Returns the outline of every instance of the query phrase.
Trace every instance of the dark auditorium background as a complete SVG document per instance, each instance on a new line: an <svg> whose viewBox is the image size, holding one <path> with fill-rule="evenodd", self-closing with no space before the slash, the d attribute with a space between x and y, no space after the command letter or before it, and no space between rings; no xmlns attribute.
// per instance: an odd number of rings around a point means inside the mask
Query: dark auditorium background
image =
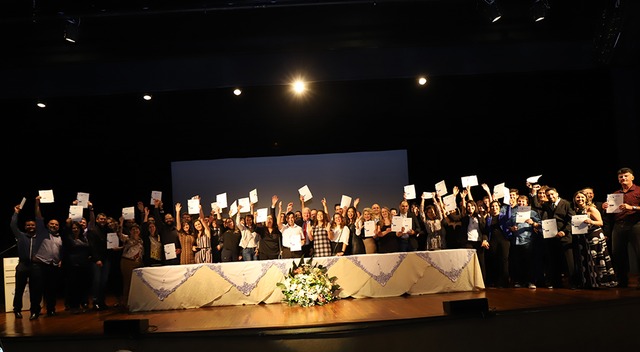
<svg viewBox="0 0 640 352"><path fill-rule="evenodd" d="M171 161L373 151L407 149L410 182L420 191L433 190L433 185L444 178L449 185L459 184L459 177L474 174L490 185L502 182L525 191L525 178L542 173L541 183L555 186L566 199L583 186L593 186L599 201L618 188L615 171L624 166L640 171L639 143L639 2L630 1L550 0L547 18L535 24L530 17L531 0L499 0L503 17L493 24L484 17L485 1L451 0L395 1L191 1L115 0L30 2L9 0L0 5L0 27L4 33L0 63L0 112L4 124L2 138L4 186L1 208L5 224L0 251L14 244L8 224L14 207L25 196L29 212L39 189L54 189L57 204L44 207L45 216L63 218L77 192L89 192L96 208L118 216L121 208L139 200L148 201L151 190L161 190L171 203ZM298 75L309 80L309 95L294 99L287 84ZM64 42L65 26L79 24L77 43ZM427 75L429 84L420 87L416 82L418 75ZM153 94L151 102L141 99L143 92ZM235 86L244 89L239 97L231 93ZM38 100L47 101L46 109L35 107Z"/></svg>

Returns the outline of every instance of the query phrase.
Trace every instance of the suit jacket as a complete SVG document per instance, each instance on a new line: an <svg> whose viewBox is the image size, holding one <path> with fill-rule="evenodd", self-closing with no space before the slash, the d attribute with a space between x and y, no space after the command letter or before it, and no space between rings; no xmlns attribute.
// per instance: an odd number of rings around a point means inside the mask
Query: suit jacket
<svg viewBox="0 0 640 352"><path fill-rule="evenodd" d="M543 208L544 210L543 220L548 219L555 219L556 221L558 231L563 231L566 235L560 239L562 243L572 243L571 228L571 220L572 216L576 214L570 202L564 199L560 198L557 205L554 209L552 202L546 202Z"/></svg>

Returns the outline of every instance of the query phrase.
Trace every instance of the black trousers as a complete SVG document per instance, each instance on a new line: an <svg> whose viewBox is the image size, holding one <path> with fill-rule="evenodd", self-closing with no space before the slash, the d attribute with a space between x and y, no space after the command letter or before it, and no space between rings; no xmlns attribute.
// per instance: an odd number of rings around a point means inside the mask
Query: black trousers
<svg viewBox="0 0 640 352"><path fill-rule="evenodd" d="M22 297L27 285L29 286L30 304L30 313L40 313L42 297L42 282L40 282L38 277L34 277L33 270L34 263L23 261L19 261L16 267L15 282L15 293L13 303L13 310L16 312L22 311L23 305Z"/></svg>

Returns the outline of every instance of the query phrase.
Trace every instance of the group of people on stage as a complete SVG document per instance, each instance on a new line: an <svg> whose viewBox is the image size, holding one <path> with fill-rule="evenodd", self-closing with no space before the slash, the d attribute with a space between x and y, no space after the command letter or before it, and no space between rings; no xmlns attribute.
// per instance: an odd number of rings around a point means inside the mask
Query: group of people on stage
<svg viewBox="0 0 640 352"><path fill-rule="evenodd" d="M640 269L640 189L634 182L634 172L629 168L621 168L618 172L619 189L613 193L622 194L623 201L613 213L608 202L595 202L592 188L581 189L565 200L554 187L526 182L529 192L520 195L518 189L510 188L508 204L494 197L486 184L481 185L486 195L475 201L470 188L452 188L457 204L452 210L437 193L422 195L419 204L403 197L396 208L373 204L360 210L358 197L348 208L336 204L330 212L324 198L321 209L310 209L300 196L301 210L294 210L293 201L284 206L277 195L272 196L270 210L264 221L257 223L253 207L246 213L240 205L235 214L224 217L219 208L215 208L206 216L202 209L195 219L176 202L173 211L166 211L160 199L147 206L138 201L134 219L114 218L102 213L94 213L93 204L88 204L89 220L73 221L67 218L62 229L58 220L52 218L45 224L40 207L40 197L35 198L35 218L24 221L24 230L19 229L18 216L23 206L16 204L10 226L17 241L19 261L16 270L15 317L22 318L22 293L29 284L31 320L39 318L44 297L47 316L55 316L60 279L64 282L65 306L74 312L89 310L89 298L95 311L107 309L105 298L114 267L120 272L119 304L126 308L132 271L139 267L308 257L353 255L461 248L476 249L485 284L489 287L519 287L578 288L627 287L630 268L628 246L636 252L636 269ZM545 236L543 223L554 220L557 231L551 236ZM576 218L588 229L585 234L572 234L572 225L577 227Z"/></svg>

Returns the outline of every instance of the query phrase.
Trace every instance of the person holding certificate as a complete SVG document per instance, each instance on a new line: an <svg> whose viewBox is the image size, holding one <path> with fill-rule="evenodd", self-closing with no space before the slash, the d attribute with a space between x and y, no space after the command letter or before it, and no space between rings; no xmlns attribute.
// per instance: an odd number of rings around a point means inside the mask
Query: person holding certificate
<svg viewBox="0 0 640 352"><path fill-rule="evenodd" d="M33 254L37 252L44 239L48 236L48 232L44 222L44 218L40 216L33 219L29 219L24 222L24 231L21 231L18 226L18 216L24 205L25 199L23 199L22 204L14 206L14 212L11 219L10 226L15 238L17 245L19 261L15 269L15 293L13 301L13 308L14 314L17 319L21 319L23 304L22 299L26 287L29 285L31 320L39 318L41 308L42 294L41 283L37 279L33 277L33 268L36 264L32 260Z"/></svg>
<svg viewBox="0 0 640 352"><path fill-rule="evenodd" d="M579 191L574 194L573 202L576 213L572 220L572 228L574 239L576 242L576 260L577 278L579 287L585 288L615 287L617 283L615 275L604 234L602 229L603 221L600 213L596 206L590 203L587 195L583 191Z"/></svg>
<svg viewBox="0 0 640 352"><path fill-rule="evenodd" d="M535 228L539 227L541 220L539 214L529 206L529 197L526 195L519 195L517 199L517 206L512 213L509 223L510 229L513 234L513 240L510 255L510 260L511 266L510 273L515 287L521 287L525 285L531 289L536 289L536 282L543 281L543 277L537 269L538 265L535 254L538 249L542 244L542 235L536 232Z"/></svg>
<svg viewBox="0 0 640 352"><path fill-rule="evenodd" d="M285 219L286 223L283 223L282 219L278 217L278 225L279 229L282 234L282 259L296 258L303 257L302 246L305 242L305 236L302 227L295 223L295 215L293 211L291 211L292 203L289 203L287 207L287 212L285 215Z"/></svg>
<svg viewBox="0 0 640 352"><path fill-rule="evenodd" d="M547 253L545 267L548 288L559 288L564 287L562 280L562 275L564 271L567 275L570 288L574 289L578 286L576 284L571 227L571 220L575 213L569 201L560 197L555 187L550 187L546 189L546 193L548 200L545 204L544 209L543 220L555 220L556 229L557 231L553 237L544 239Z"/></svg>
<svg viewBox="0 0 640 352"><path fill-rule="evenodd" d="M634 182L634 173L632 169L625 167L618 170L618 181L621 186L621 188L613 193L614 196L622 194L623 198L622 203L614 208L609 202L603 203L603 209L608 213L613 213L614 217L613 221L611 234L612 238L612 258L613 264L618 280L618 287L628 287L628 275L630 270L630 266L628 252L628 247L630 244L635 251L636 264L634 263L635 269L640 268L640 188ZM640 285L636 287L640 289Z"/></svg>

